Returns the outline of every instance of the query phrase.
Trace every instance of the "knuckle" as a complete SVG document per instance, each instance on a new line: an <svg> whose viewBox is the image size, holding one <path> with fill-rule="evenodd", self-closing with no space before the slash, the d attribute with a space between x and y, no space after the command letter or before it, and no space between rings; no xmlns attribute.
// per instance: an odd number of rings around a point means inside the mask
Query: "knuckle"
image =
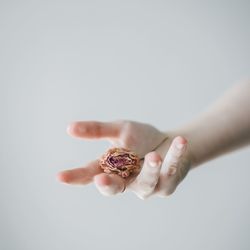
<svg viewBox="0 0 250 250"><path fill-rule="evenodd" d="M166 175L167 173L167 176L171 176L175 175L177 171L177 167L173 165L169 165L171 166L168 168Z"/></svg>
<svg viewBox="0 0 250 250"><path fill-rule="evenodd" d="M133 128L133 122L129 120L123 120L123 124L124 128L129 129Z"/></svg>
<svg viewBox="0 0 250 250"><path fill-rule="evenodd" d="M120 120L116 120L115 122L120 125L122 130L125 131L131 131L131 130L133 127L133 122L129 120L119 119Z"/></svg>
<svg viewBox="0 0 250 250"><path fill-rule="evenodd" d="M128 147L135 144L137 139L135 134L134 133L134 126L133 122L132 122L128 120L123 120L122 124L121 125L121 138L125 147Z"/></svg>
<svg viewBox="0 0 250 250"><path fill-rule="evenodd" d="M182 165L178 168L177 175L177 179L178 177L177 181L178 183L180 182L185 178L189 171L189 166L187 165Z"/></svg>

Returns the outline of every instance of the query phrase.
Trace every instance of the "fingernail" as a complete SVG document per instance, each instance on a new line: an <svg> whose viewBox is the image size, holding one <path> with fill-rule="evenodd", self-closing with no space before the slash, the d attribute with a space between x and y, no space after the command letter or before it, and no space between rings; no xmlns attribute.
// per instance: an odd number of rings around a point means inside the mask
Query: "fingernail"
<svg viewBox="0 0 250 250"><path fill-rule="evenodd" d="M185 145L186 144L182 144L180 143L175 146L179 149L183 149Z"/></svg>
<svg viewBox="0 0 250 250"><path fill-rule="evenodd" d="M161 165L161 162L160 161L158 162L149 161L149 165L153 167L156 167Z"/></svg>

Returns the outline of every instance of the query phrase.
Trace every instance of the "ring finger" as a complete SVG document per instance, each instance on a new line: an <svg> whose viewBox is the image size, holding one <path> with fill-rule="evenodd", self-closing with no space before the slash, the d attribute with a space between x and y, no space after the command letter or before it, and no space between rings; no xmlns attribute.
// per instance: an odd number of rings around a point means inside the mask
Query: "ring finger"
<svg viewBox="0 0 250 250"><path fill-rule="evenodd" d="M161 165L162 162L161 157L158 153L154 152L149 152L145 157L144 163L141 171L132 183L130 183L129 187L139 198L144 199L148 198L154 191L156 185L158 181L160 175Z"/></svg>

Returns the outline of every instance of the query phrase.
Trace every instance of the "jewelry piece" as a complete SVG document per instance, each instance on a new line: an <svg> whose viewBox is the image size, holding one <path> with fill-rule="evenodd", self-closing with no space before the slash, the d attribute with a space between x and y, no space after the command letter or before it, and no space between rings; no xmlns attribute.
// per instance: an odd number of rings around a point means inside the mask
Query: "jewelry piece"
<svg viewBox="0 0 250 250"><path fill-rule="evenodd" d="M121 192L121 193L125 192L126 188L126 184L124 182L124 187L122 191Z"/></svg>

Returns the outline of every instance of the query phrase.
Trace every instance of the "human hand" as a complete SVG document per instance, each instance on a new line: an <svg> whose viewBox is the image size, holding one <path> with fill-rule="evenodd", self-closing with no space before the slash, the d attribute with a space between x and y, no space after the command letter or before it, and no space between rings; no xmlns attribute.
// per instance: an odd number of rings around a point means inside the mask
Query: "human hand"
<svg viewBox="0 0 250 250"><path fill-rule="evenodd" d="M128 148L136 153L139 157L144 159L141 163L141 170L132 174L132 175L125 179L115 174L105 174L99 165L99 159L90 162L83 167L63 171L58 174L58 178L63 182L70 184L78 184L85 185L93 181L101 194L109 196L123 192L125 189L133 191L140 199L145 199L153 195L157 195L163 197L167 196L174 192L177 186L183 179L189 171L191 163L191 155L187 149L187 141L182 137L164 133L150 125L133 121L121 120L110 122L84 121L72 123L68 128L68 133L72 136L85 139L105 139L112 143L112 147L121 147ZM167 135L168 139L164 141Z"/></svg>

